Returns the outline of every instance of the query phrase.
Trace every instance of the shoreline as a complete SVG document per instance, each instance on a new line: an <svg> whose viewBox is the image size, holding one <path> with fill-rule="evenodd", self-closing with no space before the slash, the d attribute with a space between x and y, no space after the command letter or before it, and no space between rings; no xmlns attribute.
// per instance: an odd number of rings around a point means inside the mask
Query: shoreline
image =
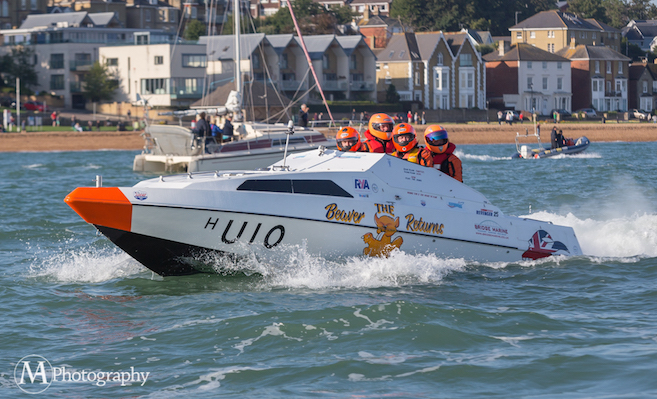
<svg viewBox="0 0 657 399"><path fill-rule="evenodd" d="M120 132L96 131L75 132L71 131L11 133L0 133L0 152L46 152L69 151L120 150L142 150L145 144L140 132L124 131ZM555 126L562 129L565 137L574 138L585 136L592 142L644 142L657 141L657 124L647 123L594 123L560 124ZM526 132L533 134L534 126L529 123L517 123L513 125L501 125L492 122L488 124L443 124L450 136L450 140L457 145L462 144L514 144L517 132L523 137ZM549 142L550 132L554 123L541 124L541 137L543 142ZM415 125L420 141L426 125ZM335 132L328 133L325 129L319 129L330 137L334 136Z"/></svg>

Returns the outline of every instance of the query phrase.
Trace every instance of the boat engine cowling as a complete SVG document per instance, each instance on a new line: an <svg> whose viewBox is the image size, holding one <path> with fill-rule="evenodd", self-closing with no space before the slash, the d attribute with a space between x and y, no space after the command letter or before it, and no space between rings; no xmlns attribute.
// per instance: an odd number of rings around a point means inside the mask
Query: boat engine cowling
<svg viewBox="0 0 657 399"><path fill-rule="evenodd" d="M525 159L529 158L531 152L528 146L526 145L522 145L520 151L521 157Z"/></svg>

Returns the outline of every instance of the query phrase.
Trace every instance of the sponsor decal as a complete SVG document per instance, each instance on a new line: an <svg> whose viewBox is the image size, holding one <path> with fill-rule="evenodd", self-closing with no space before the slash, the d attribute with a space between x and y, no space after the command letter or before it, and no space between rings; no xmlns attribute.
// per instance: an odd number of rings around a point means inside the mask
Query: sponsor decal
<svg viewBox="0 0 657 399"><path fill-rule="evenodd" d="M359 197L364 198L369 198L369 194L359 194Z"/></svg>
<svg viewBox="0 0 657 399"><path fill-rule="evenodd" d="M420 203L422 206L426 206L426 201L422 200L421 199Z"/></svg>
<svg viewBox="0 0 657 399"><path fill-rule="evenodd" d="M370 190L370 187L368 182L367 179L355 179L355 189L358 190Z"/></svg>
<svg viewBox="0 0 657 399"><path fill-rule="evenodd" d="M86 383L95 385L100 387L104 386L109 382L114 382L123 386L130 385L134 383L139 383L142 387L147 381L151 372L142 372L136 371L134 366L130 367L130 371L125 370L117 371L105 371L67 368L66 366L53 366L45 357L33 354L24 357L17 362L14 371L14 381L19 388L24 392L28 394L41 394L53 384L68 383Z"/></svg>
<svg viewBox="0 0 657 399"><path fill-rule="evenodd" d="M477 214L480 215L492 217L498 217L498 211L491 210L482 208L482 209L476 211Z"/></svg>
<svg viewBox="0 0 657 399"><path fill-rule="evenodd" d="M373 185L372 183L372 190L374 193L378 193L379 187L378 189L378 185L374 183Z"/></svg>
<svg viewBox="0 0 657 399"><path fill-rule="evenodd" d="M569 251L566 245L559 241L555 241L547 231L541 229L535 232L528 241L529 246L527 251L523 253L522 257L526 259L531 259L533 260L546 257L557 254L569 254Z"/></svg>
<svg viewBox="0 0 657 399"><path fill-rule="evenodd" d="M359 212L355 210L347 211L342 210L338 209L338 206L335 202L326 206L325 209L327 211L326 216L326 220L333 220L351 223L355 223L359 224L365 216L365 212Z"/></svg>
<svg viewBox="0 0 657 399"><path fill-rule="evenodd" d="M394 212L394 205L376 204L376 212L374 216L375 223L377 227L376 234L376 238L372 233L368 233L363 236L363 240L366 246L363 251L364 255L372 256L387 257L396 248L400 248L403 243L403 237L393 237L397 232L400 222L399 217L395 217ZM376 215L381 213L384 215Z"/></svg>
<svg viewBox="0 0 657 399"><path fill-rule="evenodd" d="M432 234L441 235L443 234L444 224L440 223L430 222L424 221L421 216L419 219L415 219L415 215L409 214L405 216L407 222L406 227L406 231L418 232L416 231Z"/></svg>
<svg viewBox="0 0 657 399"><path fill-rule="evenodd" d="M148 194L146 192L142 191L134 191L134 198L140 201L143 201L147 199L148 198Z"/></svg>
<svg viewBox="0 0 657 399"><path fill-rule="evenodd" d="M246 232L250 233L252 231L248 244L253 244L258 237L263 235L259 235L263 223L259 223L251 230L251 225L248 221L244 221L238 231L234 238L230 238L236 233L230 231L235 220L229 219L222 233L221 240L224 244L233 244L241 239L242 235ZM285 227L281 225L278 225L273 227L264 235L263 244L266 248L270 249L282 242L285 234ZM214 218L210 217L204 226L204 230L214 230L217 226L219 222L219 218Z"/></svg>
<svg viewBox="0 0 657 399"><path fill-rule="evenodd" d="M448 202L448 206L451 208L461 208L462 210L464 202Z"/></svg>
<svg viewBox="0 0 657 399"><path fill-rule="evenodd" d="M422 182L423 180L422 178L425 172L421 170L409 168L404 167L406 168L403 168L403 173L408 175L410 176L404 176L405 180L409 180L418 182Z"/></svg>
<svg viewBox="0 0 657 399"><path fill-rule="evenodd" d="M407 194L410 195L418 196L428 198L435 198L433 199L439 198L435 195L419 192L407 191Z"/></svg>
<svg viewBox="0 0 657 399"><path fill-rule="evenodd" d="M485 220L481 222L474 225L476 232L476 234L481 235L499 238L508 239L508 229L501 226L496 222L491 220Z"/></svg>

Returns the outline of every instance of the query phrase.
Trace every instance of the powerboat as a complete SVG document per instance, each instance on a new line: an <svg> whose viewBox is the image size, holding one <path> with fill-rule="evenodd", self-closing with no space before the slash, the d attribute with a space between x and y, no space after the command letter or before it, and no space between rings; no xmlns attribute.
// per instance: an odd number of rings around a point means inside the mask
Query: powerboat
<svg viewBox="0 0 657 399"><path fill-rule="evenodd" d="M229 274L230 265L254 258L266 262L275 262L282 253L303 247L309 254L337 260L355 256L387 256L396 249L413 254L431 254L480 262L509 262L560 255L581 255L582 251L572 228L534 219L507 216L479 192L433 168L423 167L386 154L343 152L321 148L293 154L263 170L191 173L158 177L140 182L132 187L78 187L64 201L84 219L140 263L161 276L185 275L204 272Z"/></svg>
<svg viewBox="0 0 657 399"><path fill-rule="evenodd" d="M249 169L264 168L283 158L288 128L285 124L273 124L246 122L235 124L235 131L240 132L234 140L220 144L213 138L196 137L191 130L181 126L169 125L150 125L145 128L144 136L146 144L142 153L135 156L133 163L133 171L156 173L171 173ZM288 152L292 153L311 150L322 146L330 148L336 148L335 140L329 139L316 129L296 127L294 136L290 138Z"/></svg>
<svg viewBox="0 0 657 399"><path fill-rule="evenodd" d="M515 139L517 152L511 158L515 158L529 159L534 158L547 158L562 154L569 155L580 153L587 149L590 144L590 140L585 136L580 137L576 140L569 138L565 139L565 145L554 149L547 149L543 147L540 138L540 133L536 132L531 135L527 133L524 136L517 133ZM529 137L535 137L537 141L537 147L532 148L527 144L521 144L520 139Z"/></svg>

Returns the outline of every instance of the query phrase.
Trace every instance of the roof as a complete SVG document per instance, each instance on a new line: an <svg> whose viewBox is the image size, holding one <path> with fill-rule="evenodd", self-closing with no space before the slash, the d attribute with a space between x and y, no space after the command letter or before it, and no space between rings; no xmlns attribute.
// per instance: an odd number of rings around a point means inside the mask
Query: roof
<svg viewBox="0 0 657 399"><path fill-rule="evenodd" d="M457 54L462 45L466 41L470 34L463 32L444 32L445 39L453 54Z"/></svg>
<svg viewBox="0 0 657 399"><path fill-rule="evenodd" d="M403 33L401 34L394 34L388 43L385 49L377 54L377 62L421 61L420 53L416 39L416 36L412 33Z"/></svg>
<svg viewBox="0 0 657 399"><path fill-rule="evenodd" d="M594 30L599 31L600 27L596 26L573 14L563 12L556 10L549 10L537 13L532 16L509 28L509 30L536 29L546 29L553 28L558 29L562 28L582 30Z"/></svg>
<svg viewBox="0 0 657 399"><path fill-rule="evenodd" d="M270 83L266 85L260 81L254 81L245 85L242 92L243 103L244 107L273 107L288 106L291 100L281 93ZM216 88L216 89L203 98L193 103L190 107L217 106L224 106L231 91L235 90L235 83L232 81ZM282 105L279 100L279 94L283 103Z"/></svg>
<svg viewBox="0 0 657 399"><path fill-rule="evenodd" d="M269 42L272 46L276 52L281 53L285 50L290 43L294 40L294 34L275 34L273 35L267 35L266 37Z"/></svg>
<svg viewBox="0 0 657 399"><path fill-rule="evenodd" d="M441 32L432 32L428 33L416 33L416 39L422 60L426 60L430 59L443 36Z"/></svg>
<svg viewBox="0 0 657 399"><path fill-rule="evenodd" d="M312 60L321 60L329 47L335 42L337 43L336 36L334 35L317 35L313 36L305 36L303 40L308 50L309 55ZM299 37L294 36L296 41L301 45Z"/></svg>
<svg viewBox="0 0 657 399"><path fill-rule="evenodd" d="M234 60L235 56L235 52L234 48L235 42L235 36L231 35L217 35L213 36L203 36L199 38L198 44L207 44L208 54L212 54L213 50L215 53L210 58L213 60ZM246 34L240 35L240 58L243 60L249 59L251 55L255 50L265 39L265 34L261 33L257 33L255 34Z"/></svg>
<svg viewBox="0 0 657 399"><path fill-rule="evenodd" d="M366 45L363 39L363 36L359 35L352 35L348 36L337 36L336 39L345 52L348 57L362 44L369 49L369 46Z"/></svg>
<svg viewBox="0 0 657 399"><path fill-rule="evenodd" d="M569 64L570 60L558 55L544 50L526 43L517 43L510 48L504 55L500 56L498 51L491 52L483 56L484 60L488 62L501 61L537 61L560 62L565 62Z"/></svg>
<svg viewBox="0 0 657 399"><path fill-rule="evenodd" d="M602 22L600 22L594 19L585 19L585 22L586 21L592 25L598 27L600 31L607 32L620 32L620 30L610 26Z"/></svg>
<svg viewBox="0 0 657 399"><path fill-rule="evenodd" d="M32 14L28 15L21 25L19 29L31 29L39 27L63 26L74 27L78 27L93 23L92 19L88 17L88 12L69 12L67 13L43 14Z"/></svg>
<svg viewBox="0 0 657 399"><path fill-rule="evenodd" d="M106 27L112 23L116 24L120 24L120 23L114 12L106 12L102 13L93 13L87 14L92 21L95 27Z"/></svg>
<svg viewBox="0 0 657 399"><path fill-rule="evenodd" d="M646 37L653 37L657 36L657 20L633 20L626 26L622 29L622 33L630 40L641 40Z"/></svg>
<svg viewBox="0 0 657 399"><path fill-rule="evenodd" d="M576 59L601 60L610 61L624 61L629 62L631 59L606 46L577 45L575 48L565 47L557 51L556 54L571 60Z"/></svg>

